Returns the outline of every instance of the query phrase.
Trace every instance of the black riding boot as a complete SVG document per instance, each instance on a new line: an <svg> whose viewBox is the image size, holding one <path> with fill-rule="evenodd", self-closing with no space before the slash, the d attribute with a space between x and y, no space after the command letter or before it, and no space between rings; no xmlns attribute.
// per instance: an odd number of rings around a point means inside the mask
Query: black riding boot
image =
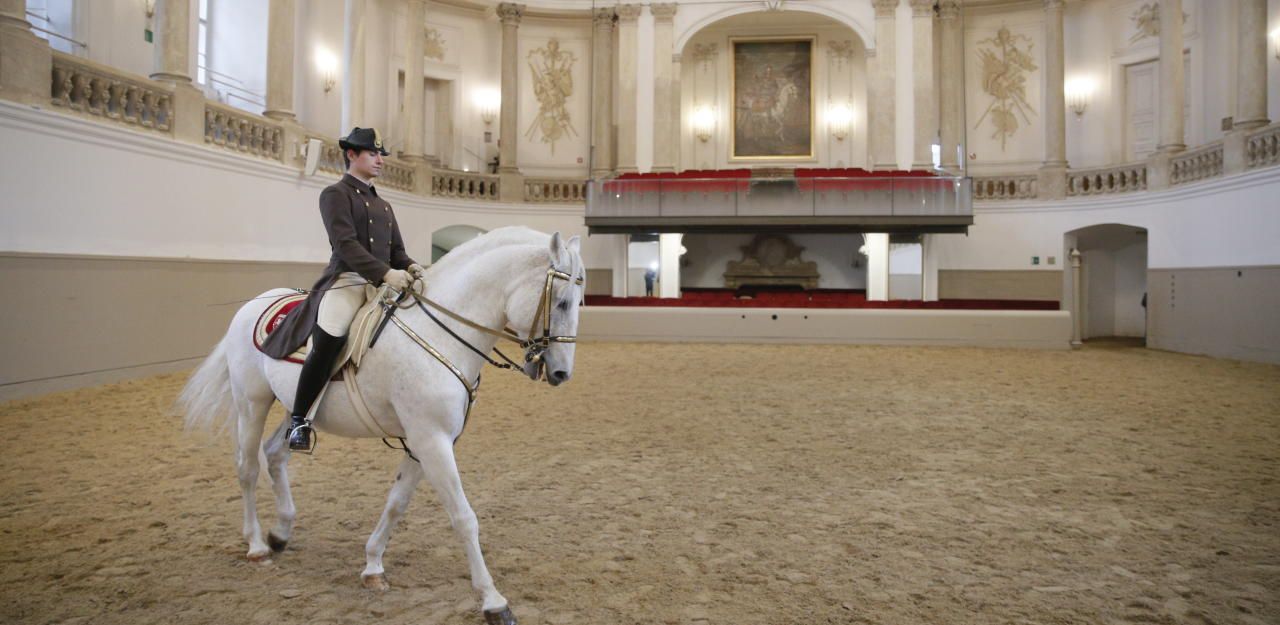
<svg viewBox="0 0 1280 625"><path fill-rule="evenodd" d="M346 341L346 337L335 337L328 334L317 325L311 336L311 349L303 365L299 378L291 420L287 436L290 449L306 451L311 448L311 426L305 419L311 407L329 379L335 359L341 351Z"/></svg>

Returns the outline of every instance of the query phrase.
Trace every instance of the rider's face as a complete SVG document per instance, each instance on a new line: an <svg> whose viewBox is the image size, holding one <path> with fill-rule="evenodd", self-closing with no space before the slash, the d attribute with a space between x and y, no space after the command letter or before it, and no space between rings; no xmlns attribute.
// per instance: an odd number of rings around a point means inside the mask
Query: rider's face
<svg viewBox="0 0 1280 625"><path fill-rule="evenodd" d="M367 180L373 179L380 175L384 162L383 158L380 152L375 150L361 150L357 155L355 150L352 150L347 153L350 160L349 172L360 178Z"/></svg>

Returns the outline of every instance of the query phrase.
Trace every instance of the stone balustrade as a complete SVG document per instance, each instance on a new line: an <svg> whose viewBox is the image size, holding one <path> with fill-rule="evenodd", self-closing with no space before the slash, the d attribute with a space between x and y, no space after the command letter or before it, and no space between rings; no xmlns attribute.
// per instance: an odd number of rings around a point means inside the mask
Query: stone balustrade
<svg viewBox="0 0 1280 625"><path fill-rule="evenodd" d="M525 201L539 203L576 203L585 201L586 193L586 180L571 178L526 178L525 183Z"/></svg>
<svg viewBox="0 0 1280 625"><path fill-rule="evenodd" d="M1142 191L1147 189L1147 167L1145 161L1106 167L1073 170L1068 170L1067 193L1069 197L1091 196Z"/></svg>
<svg viewBox="0 0 1280 625"><path fill-rule="evenodd" d="M495 175L439 169L432 172L431 195L444 197L466 199L497 200L499 196L499 177Z"/></svg>
<svg viewBox="0 0 1280 625"><path fill-rule="evenodd" d="M387 158L384 162L382 173L377 180L377 184L383 185L389 188L412 192L415 187L416 172L415 167L393 159Z"/></svg>
<svg viewBox="0 0 1280 625"><path fill-rule="evenodd" d="M1252 169L1280 164L1280 124L1273 124L1248 135L1246 146L1246 169Z"/></svg>
<svg viewBox="0 0 1280 625"><path fill-rule="evenodd" d="M1037 195L1037 174L1024 174L988 175L973 177L973 200L980 201L1027 199L1035 199Z"/></svg>
<svg viewBox="0 0 1280 625"><path fill-rule="evenodd" d="M269 119L251 114L227 105L210 101L205 101L205 114L204 139L206 143L226 149L276 161L283 161L283 129L279 123Z"/></svg>
<svg viewBox="0 0 1280 625"><path fill-rule="evenodd" d="M308 137L311 138L321 138L323 142L321 145L321 151L318 163L317 170L322 172L331 173L340 176L344 174L346 170L342 151L336 141L320 137Z"/></svg>
<svg viewBox="0 0 1280 625"><path fill-rule="evenodd" d="M1170 177L1170 185L1175 186L1223 175L1223 142L1219 140L1179 154L1172 159Z"/></svg>
<svg viewBox="0 0 1280 625"><path fill-rule="evenodd" d="M169 87L158 82L125 73L107 66L55 51L53 53L51 103L55 107L140 129L168 133L172 131L174 119L173 94Z"/></svg>

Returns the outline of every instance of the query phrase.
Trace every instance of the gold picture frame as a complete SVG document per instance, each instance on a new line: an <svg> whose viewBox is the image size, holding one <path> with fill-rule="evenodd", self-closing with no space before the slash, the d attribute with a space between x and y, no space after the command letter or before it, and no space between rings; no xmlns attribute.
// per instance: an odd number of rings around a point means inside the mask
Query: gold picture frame
<svg viewBox="0 0 1280 625"><path fill-rule="evenodd" d="M730 161L806 161L815 159L814 58L816 36L794 36L768 37L731 37L729 41L733 60L731 72L731 132Z"/></svg>

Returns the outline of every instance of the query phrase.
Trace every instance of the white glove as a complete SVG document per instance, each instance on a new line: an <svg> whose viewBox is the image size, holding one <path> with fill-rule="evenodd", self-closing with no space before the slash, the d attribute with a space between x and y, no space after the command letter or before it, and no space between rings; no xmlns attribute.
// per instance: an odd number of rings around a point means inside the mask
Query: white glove
<svg viewBox="0 0 1280 625"><path fill-rule="evenodd" d="M425 268L420 265L416 263L412 263L407 269L408 273L416 277L422 277L425 273Z"/></svg>
<svg viewBox="0 0 1280 625"><path fill-rule="evenodd" d="M390 286L395 289L402 292L408 289L411 283L411 278L407 272L403 270L390 269L383 277L383 283Z"/></svg>

